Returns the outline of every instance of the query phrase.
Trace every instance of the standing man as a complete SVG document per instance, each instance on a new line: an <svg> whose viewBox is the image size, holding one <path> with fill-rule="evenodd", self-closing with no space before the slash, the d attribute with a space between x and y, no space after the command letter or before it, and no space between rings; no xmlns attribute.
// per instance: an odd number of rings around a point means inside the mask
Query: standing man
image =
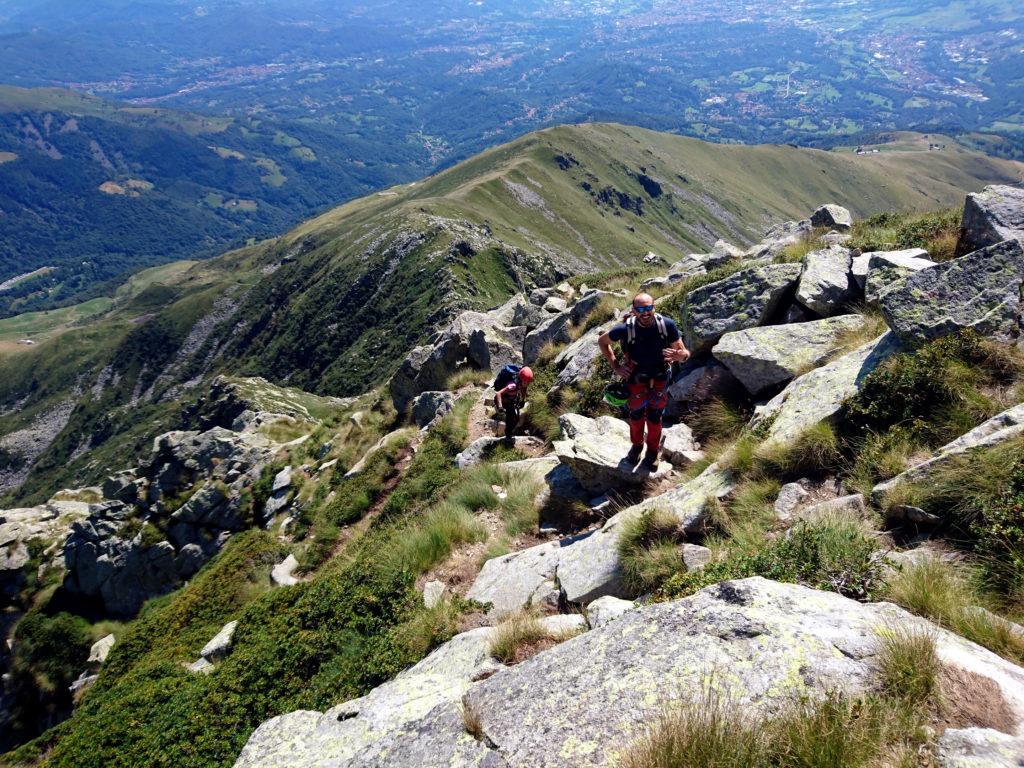
<svg viewBox="0 0 1024 768"><path fill-rule="evenodd" d="M654 312L654 299L646 293L640 293L633 299L632 312L625 319L599 338L599 347L615 373L626 381L630 396L627 403L632 447L626 457L633 467L638 462L644 446L645 422L647 451L643 465L651 472L657 470L664 410L668 402L667 387L673 362L685 362L690 356L674 321ZM618 361L611 342L619 342L623 357Z"/></svg>

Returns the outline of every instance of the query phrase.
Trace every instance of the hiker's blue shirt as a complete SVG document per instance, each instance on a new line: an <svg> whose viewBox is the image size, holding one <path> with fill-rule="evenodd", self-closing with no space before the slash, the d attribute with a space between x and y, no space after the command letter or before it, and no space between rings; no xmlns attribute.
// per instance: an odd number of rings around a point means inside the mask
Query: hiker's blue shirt
<svg viewBox="0 0 1024 768"><path fill-rule="evenodd" d="M652 322L648 327L642 326L637 319L635 323L635 340L626 350L625 343L628 337L628 330L625 322L617 324L608 332L611 340L623 344L623 348L635 365L634 374L653 376L664 373L669 367L663 356L663 351L681 338L677 325L669 317L664 317L666 336L661 336L656 322Z"/></svg>

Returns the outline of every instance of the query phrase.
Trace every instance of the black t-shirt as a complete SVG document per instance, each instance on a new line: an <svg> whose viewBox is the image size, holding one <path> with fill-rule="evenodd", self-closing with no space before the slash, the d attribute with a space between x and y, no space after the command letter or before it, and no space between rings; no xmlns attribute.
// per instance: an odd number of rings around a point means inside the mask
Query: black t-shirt
<svg viewBox="0 0 1024 768"><path fill-rule="evenodd" d="M663 351L681 338L680 333L674 321L666 317L664 320L666 333L664 339L659 332L657 322L652 322L649 327L642 326L637 319L635 322L635 335L633 343L626 350L626 341L628 337L627 323L616 324L609 332L610 339L622 344L623 348L635 365L634 372L646 375L655 375L665 372L669 366L664 360Z"/></svg>

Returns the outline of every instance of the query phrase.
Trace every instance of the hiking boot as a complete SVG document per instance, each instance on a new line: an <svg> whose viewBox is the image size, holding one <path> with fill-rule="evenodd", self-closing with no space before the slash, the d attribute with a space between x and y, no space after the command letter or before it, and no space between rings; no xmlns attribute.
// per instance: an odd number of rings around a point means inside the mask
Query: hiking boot
<svg viewBox="0 0 1024 768"><path fill-rule="evenodd" d="M648 449L644 457L643 464L644 468L653 473L657 471L659 464L659 451Z"/></svg>
<svg viewBox="0 0 1024 768"><path fill-rule="evenodd" d="M633 445L627 454L626 459L631 466L635 466L639 462L643 447L642 445Z"/></svg>

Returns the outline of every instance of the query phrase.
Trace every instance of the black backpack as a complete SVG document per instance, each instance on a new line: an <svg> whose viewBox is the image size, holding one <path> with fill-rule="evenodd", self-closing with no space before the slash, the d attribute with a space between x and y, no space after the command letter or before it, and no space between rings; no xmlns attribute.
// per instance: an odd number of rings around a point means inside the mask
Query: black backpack
<svg viewBox="0 0 1024 768"><path fill-rule="evenodd" d="M506 364L498 373L493 385L494 391L499 391L503 389L517 377L523 366L513 364Z"/></svg>

